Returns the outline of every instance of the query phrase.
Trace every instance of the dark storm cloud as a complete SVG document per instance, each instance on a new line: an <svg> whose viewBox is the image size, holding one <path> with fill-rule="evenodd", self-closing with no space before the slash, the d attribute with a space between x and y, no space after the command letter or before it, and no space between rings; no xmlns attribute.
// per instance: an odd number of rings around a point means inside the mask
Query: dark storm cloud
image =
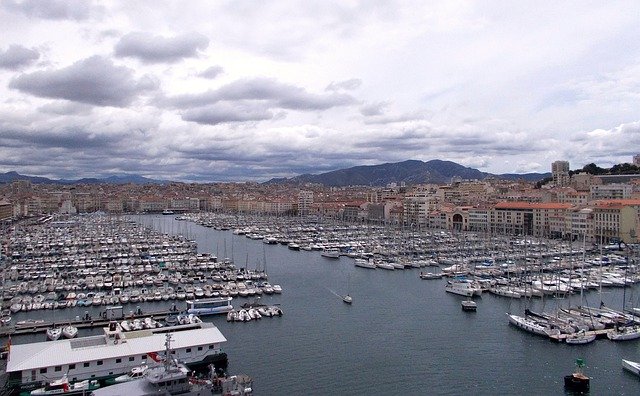
<svg viewBox="0 0 640 396"><path fill-rule="evenodd" d="M118 141L122 139L122 135L116 135L89 133L83 130L75 128L66 128L58 130L38 130L34 131L22 130L5 130L2 134L0 142L2 146L20 147L31 146L37 146L45 149L50 148L62 148L74 150L79 149L85 150L90 149L103 149L114 145L114 141Z"/></svg>
<svg viewBox="0 0 640 396"><path fill-rule="evenodd" d="M273 113L262 106L255 106L248 104L240 104L218 103L213 105L209 106L192 109L185 111L182 115L182 120L194 122L201 124L214 125L225 123L253 121L258 121L270 119L274 117Z"/></svg>
<svg viewBox="0 0 640 396"><path fill-rule="evenodd" d="M0 68L16 70L24 66L30 65L38 59L40 55L36 50L27 48L19 45L12 45L5 51L0 51Z"/></svg>
<svg viewBox="0 0 640 396"><path fill-rule="evenodd" d="M25 0L21 1L13 0L3 0L2 5L4 8L15 13L21 13L29 17L56 20L63 20L67 19L76 20L84 20L89 18L93 14L102 13L102 7L95 5L93 1L87 0Z"/></svg>
<svg viewBox="0 0 640 396"><path fill-rule="evenodd" d="M210 67L198 74L199 77L210 79L214 79L215 78L222 73L223 73L223 69L221 66L215 65L217 66L212 66Z"/></svg>
<svg viewBox="0 0 640 396"><path fill-rule="evenodd" d="M93 56L61 69L22 74L11 81L8 87L40 97L63 99L100 106L108 106L123 107L128 105L142 92L158 89L158 82L153 77L145 76L137 80L133 76L133 70L123 66L115 66L111 60L97 56Z"/></svg>
<svg viewBox="0 0 640 396"><path fill-rule="evenodd" d="M355 79L351 79L339 82L332 82L324 89L327 91L350 90L353 90L357 88L361 85L362 81L359 79L353 78Z"/></svg>
<svg viewBox="0 0 640 396"><path fill-rule="evenodd" d="M268 108L281 108L293 110L324 110L334 107L349 105L356 103L355 98L347 94L334 93L326 94L312 94L302 88L282 83L272 79L261 78L239 80L226 85L216 90L212 90L198 94L179 95L165 100L169 105L180 108L199 107L223 101L258 100L265 101Z"/></svg>
<svg viewBox="0 0 640 396"><path fill-rule="evenodd" d="M132 32L122 37L115 47L115 55L119 57L133 57L147 63L177 62L185 58L197 57L199 50L203 50L207 48L209 44L209 40L204 36L196 33L190 34L185 34L173 37L169 37L155 36L151 34L142 32Z"/></svg>

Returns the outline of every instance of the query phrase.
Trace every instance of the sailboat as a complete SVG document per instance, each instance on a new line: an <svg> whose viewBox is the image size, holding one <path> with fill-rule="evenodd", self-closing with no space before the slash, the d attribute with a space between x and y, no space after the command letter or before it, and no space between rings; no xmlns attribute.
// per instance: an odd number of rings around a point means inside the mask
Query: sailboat
<svg viewBox="0 0 640 396"><path fill-rule="evenodd" d="M588 333L584 328L574 333L569 334L565 339L565 343L572 345L580 345L587 344L593 342L596 338L596 334L592 332ZM580 305L584 300L584 266L586 251L586 232L583 235L583 244L582 251L583 251L580 276L581 276L580 295ZM573 272L573 263L570 270ZM590 320L593 321L593 318Z"/></svg>
<svg viewBox="0 0 640 396"><path fill-rule="evenodd" d="M607 333L607 338L613 341L623 341L632 340L640 338L640 326L636 325L629 325L628 320L622 325L616 323L613 330ZM627 282L627 273L625 268L625 271L623 293L622 312L625 313L626 288ZM628 254L627 252L627 264L628 262Z"/></svg>

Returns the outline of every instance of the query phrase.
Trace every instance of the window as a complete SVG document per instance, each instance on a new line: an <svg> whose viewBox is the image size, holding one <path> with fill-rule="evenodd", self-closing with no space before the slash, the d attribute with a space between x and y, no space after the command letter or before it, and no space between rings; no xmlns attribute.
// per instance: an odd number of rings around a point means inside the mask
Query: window
<svg viewBox="0 0 640 396"><path fill-rule="evenodd" d="M204 350L203 349L202 345L201 347L200 345L197 350L200 351Z"/></svg>
<svg viewBox="0 0 640 396"><path fill-rule="evenodd" d="M103 361L102 360L98 360L97 363L98 366L103 365Z"/></svg>
<svg viewBox="0 0 640 396"><path fill-rule="evenodd" d="M117 358L116 361L116 363L121 363L121 358Z"/></svg>
<svg viewBox="0 0 640 396"><path fill-rule="evenodd" d="M132 362L136 359L132 356L130 358L129 356L129 361Z"/></svg>
<svg viewBox="0 0 640 396"><path fill-rule="evenodd" d="M62 367L60 366L55 366L55 371L57 372L62 371Z"/></svg>
<svg viewBox="0 0 640 396"><path fill-rule="evenodd" d="M40 371L41 374L43 374L47 372L47 368L41 368Z"/></svg>
<svg viewBox="0 0 640 396"><path fill-rule="evenodd" d="M190 353L191 352L191 348L187 348L186 351L186 353Z"/></svg>
<svg viewBox="0 0 640 396"><path fill-rule="evenodd" d="M84 365L84 367L89 367L90 366L90 362L85 362Z"/></svg>
<svg viewBox="0 0 640 396"><path fill-rule="evenodd" d="M213 345L209 345L209 349L214 349L214 345L212 344Z"/></svg>
<svg viewBox="0 0 640 396"><path fill-rule="evenodd" d="M70 364L69 366L69 370L75 369L76 367L76 365L74 364Z"/></svg>
<svg viewBox="0 0 640 396"><path fill-rule="evenodd" d="M146 355L142 355L141 358L142 360L146 360L147 355L146 357Z"/></svg>

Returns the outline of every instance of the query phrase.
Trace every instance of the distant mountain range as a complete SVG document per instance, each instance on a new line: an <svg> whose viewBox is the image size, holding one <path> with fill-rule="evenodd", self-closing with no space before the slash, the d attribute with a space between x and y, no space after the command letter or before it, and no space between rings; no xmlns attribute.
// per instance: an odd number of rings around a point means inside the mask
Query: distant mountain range
<svg viewBox="0 0 640 396"><path fill-rule="evenodd" d="M480 171L476 169L463 166L451 161L433 160L425 162L417 160L407 160L407 161L368 166L359 166L318 174L305 174L289 178L280 178L268 180L265 184L294 184L316 183L328 186L346 186L350 185L383 186L393 183L399 184L403 182L408 185L414 184L437 183L449 183L453 177L459 177L466 180L480 180L490 177L511 180L524 180L534 182L552 176L548 173L506 174L496 175ZM129 184L167 184L171 181L152 179L137 175L117 175L104 178L86 178L75 180L57 180L40 177L22 175L15 172L0 173L0 183L8 183L18 180L28 180L35 184Z"/></svg>
<svg viewBox="0 0 640 396"><path fill-rule="evenodd" d="M305 174L289 178L279 178L270 180L266 183L289 183L293 184L316 183L331 186L365 185L370 186L383 186L393 183L399 184L403 182L407 184L444 183L450 182L453 177L459 177L466 180L480 180L490 177L509 180L524 180L534 182L551 176L551 173L503 174L496 175L480 171L476 169L463 166L451 161L433 160L425 162L417 160L407 160L407 161L368 166L358 166L315 175Z"/></svg>
<svg viewBox="0 0 640 396"><path fill-rule="evenodd" d="M85 178L74 180L62 179L58 180L41 177L22 175L16 172L12 171L10 172L0 173L0 183L10 183L17 180L27 180L34 184L127 184L131 183L136 184L165 184L169 183L168 181L151 179L137 175L117 175L99 179L100 178Z"/></svg>

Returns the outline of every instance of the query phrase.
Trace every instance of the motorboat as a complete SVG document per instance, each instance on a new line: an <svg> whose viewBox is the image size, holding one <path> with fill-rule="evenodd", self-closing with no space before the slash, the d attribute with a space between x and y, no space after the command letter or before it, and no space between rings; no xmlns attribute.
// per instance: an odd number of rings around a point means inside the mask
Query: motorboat
<svg viewBox="0 0 640 396"><path fill-rule="evenodd" d="M353 300L351 296L348 294L344 296L343 295L342 300L347 304L351 304Z"/></svg>
<svg viewBox="0 0 640 396"><path fill-rule="evenodd" d="M470 299L466 299L468 300L463 300L461 303L462 310L465 311L470 311L475 312L477 309L477 303L474 301Z"/></svg>
<svg viewBox="0 0 640 396"><path fill-rule="evenodd" d="M371 269L376 269L376 265L372 259L370 259L356 258L354 261L354 265L357 267Z"/></svg>
<svg viewBox="0 0 640 396"><path fill-rule="evenodd" d="M479 285L474 282L470 280L464 279L457 279L459 280L448 281L445 287L445 291L455 294L470 297L475 295L479 296L482 294L482 290Z"/></svg>
<svg viewBox="0 0 640 396"><path fill-rule="evenodd" d="M321 253L322 256L327 258L334 259L339 259L340 255L340 250L337 248L325 248Z"/></svg>
<svg viewBox="0 0 640 396"><path fill-rule="evenodd" d="M59 339L62 334L62 329L58 327L51 327L46 330L46 333L48 340L55 341Z"/></svg>
<svg viewBox="0 0 640 396"><path fill-rule="evenodd" d="M119 376L114 379L114 383L121 383L130 381L138 379L142 377L148 368L150 366L144 365L137 366L133 368L126 374Z"/></svg>
<svg viewBox="0 0 640 396"><path fill-rule="evenodd" d="M86 394L94 390L99 389L100 386L97 380L85 380L73 383L70 383L66 374L62 378L48 383L43 387L31 391L30 395L36 396L47 395L77 395Z"/></svg>
<svg viewBox="0 0 640 396"><path fill-rule="evenodd" d="M65 326L62 329L62 335L66 338L72 338L76 337L78 333L78 329L77 327L70 324Z"/></svg>
<svg viewBox="0 0 640 396"><path fill-rule="evenodd" d="M443 275L444 274L440 273L426 272L427 273L420 272L419 277L424 280L430 280L437 279L441 279Z"/></svg>

